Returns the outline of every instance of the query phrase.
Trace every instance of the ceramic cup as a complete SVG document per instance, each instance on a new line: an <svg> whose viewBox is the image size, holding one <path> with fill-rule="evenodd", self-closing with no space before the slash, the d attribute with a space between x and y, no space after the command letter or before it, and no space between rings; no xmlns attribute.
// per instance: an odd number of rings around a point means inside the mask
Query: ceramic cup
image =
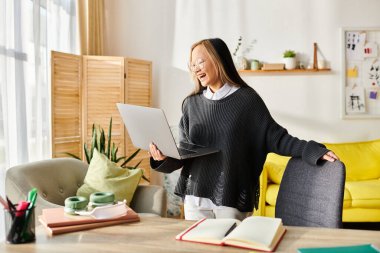
<svg viewBox="0 0 380 253"><path fill-rule="evenodd" d="M260 64L258 61L251 61L251 70L259 70Z"/></svg>
<svg viewBox="0 0 380 253"><path fill-rule="evenodd" d="M318 69L325 69L326 67L326 61L324 60L318 60L317 67L318 65Z"/></svg>

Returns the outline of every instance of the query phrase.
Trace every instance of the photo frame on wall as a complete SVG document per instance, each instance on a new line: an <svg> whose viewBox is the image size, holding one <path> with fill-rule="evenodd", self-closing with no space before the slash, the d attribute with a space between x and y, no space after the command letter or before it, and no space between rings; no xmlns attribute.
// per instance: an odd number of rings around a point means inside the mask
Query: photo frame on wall
<svg viewBox="0 0 380 253"><path fill-rule="evenodd" d="M363 87L355 86L353 87L346 87L346 112L351 114L358 113L364 113L366 112L365 99L365 95L364 97L365 92Z"/></svg>
<svg viewBox="0 0 380 253"><path fill-rule="evenodd" d="M380 89L380 40L380 28L351 28L341 28L342 40L342 95L341 114L343 119L368 118L380 118Z"/></svg>

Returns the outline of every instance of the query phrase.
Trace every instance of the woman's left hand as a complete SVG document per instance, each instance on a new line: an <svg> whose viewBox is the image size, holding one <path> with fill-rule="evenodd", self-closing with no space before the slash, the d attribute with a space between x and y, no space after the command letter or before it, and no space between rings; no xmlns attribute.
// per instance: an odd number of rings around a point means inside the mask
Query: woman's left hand
<svg viewBox="0 0 380 253"><path fill-rule="evenodd" d="M326 153L321 159L326 160L332 162L336 161L334 160L339 160L339 159L334 152L330 151Z"/></svg>

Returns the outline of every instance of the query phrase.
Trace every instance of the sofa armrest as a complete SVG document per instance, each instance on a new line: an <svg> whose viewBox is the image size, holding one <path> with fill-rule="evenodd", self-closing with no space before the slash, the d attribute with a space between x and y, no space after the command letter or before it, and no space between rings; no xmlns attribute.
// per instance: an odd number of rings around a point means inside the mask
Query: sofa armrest
<svg viewBox="0 0 380 253"><path fill-rule="evenodd" d="M163 187L155 185L139 185L136 190L134 194L133 199L131 203L131 207L135 212L139 213L146 213L158 215L162 217L166 217L167 203L167 197L165 189Z"/></svg>

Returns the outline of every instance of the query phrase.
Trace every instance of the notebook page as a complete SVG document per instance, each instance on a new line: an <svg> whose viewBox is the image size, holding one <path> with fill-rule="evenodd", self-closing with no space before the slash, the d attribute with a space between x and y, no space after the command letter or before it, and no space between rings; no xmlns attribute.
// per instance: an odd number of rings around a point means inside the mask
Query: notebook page
<svg viewBox="0 0 380 253"><path fill-rule="evenodd" d="M232 219L206 219L197 226L186 233L182 238L184 240L209 239L218 240L222 240L225 236L227 231L235 224L239 222L238 220Z"/></svg>
<svg viewBox="0 0 380 253"><path fill-rule="evenodd" d="M252 216L247 218L233 231L225 238L225 240L229 239L239 241L249 242L253 242L259 244L269 246L272 242L275 236L277 231L281 224L281 219L265 217Z"/></svg>

